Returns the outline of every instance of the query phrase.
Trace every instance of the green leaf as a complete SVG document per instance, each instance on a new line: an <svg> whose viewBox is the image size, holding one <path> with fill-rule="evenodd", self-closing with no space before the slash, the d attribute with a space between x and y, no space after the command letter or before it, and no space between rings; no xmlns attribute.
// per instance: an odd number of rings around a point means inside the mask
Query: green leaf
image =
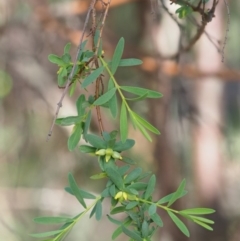
<svg viewBox="0 0 240 241"><path fill-rule="evenodd" d="M94 147L86 145L81 145L79 148L79 150L83 153L94 153L94 155L97 149Z"/></svg>
<svg viewBox="0 0 240 241"><path fill-rule="evenodd" d="M127 113L126 104L123 102L122 101L120 116L120 131L121 141L124 143L126 141L128 134L128 122Z"/></svg>
<svg viewBox="0 0 240 241"><path fill-rule="evenodd" d="M69 53L71 47L71 43L67 43L64 48L64 54Z"/></svg>
<svg viewBox="0 0 240 241"><path fill-rule="evenodd" d="M95 213L96 211L96 206L95 204L91 212L89 217L91 218Z"/></svg>
<svg viewBox="0 0 240 241"><path fill-rule="evenodd" d="M140 203L136 201L132 201L130 202L126 205L126 209L129 210L135 207Z"/></svg>
<svg viewBox="0 0 240 241"><path fill-rule="evenodd" d="M65 84L67 80L67 69L65 67L61 67L58 73L58 85L61 87L63 87Z"/></svg>
<svg viewBox="0 0 240 241"><path fill-rule="evenodd" d="M58 234L62 232L62 230L56 230L54 231L44 232L42 233L30 234L30 236L38 238L43 238L52 236Z"/></svg>
<svg viewBox="0 0 240 241"><path fill-rule="evenodd" d="M147 186L147 183L141 182L136 182L138 183L134 183L128 186L128 188L132 188L136 190L141 191L145 190Z"/></svg>
<svg viewBox="0 0 240 241"><path fill-rule="evenodd" d="M142 172L142 168L138 167L139 168L136 168L129 173L124 179L124 183L126 184L130 183L134 181L140 176Z"/></svg>
<svg viewBox="0 0 240 241"><path fill-rule="evenodd" d="M110 186L109 191L110 195L113 197L115 197L116 193L116 189L114 184Z"/></svg>
<svg viewBox="0 0 240 241"><path fill-rule="evenodd" d="M49 217L45 216L47 217L38 217L34 218L34 222L42 224L54 224L65 223L71 222L75 221L71 218L67 217Z"/></svg>
<svg viewBox="0 0 240 241"><path fill-rule="evenodd" d="M126 209L126 207L124 206L120 206L113 208L110 212L110 214L113 214L111 215L124 212Z"/></svg>
<svg viewBox="0 0 240 241"><path fill-rule="evenodd" d="M68 126L73 125L79 122L80 122L81 118L78 116L67 116L69 117L61 118L56 119L55 124L63 126Z"/></svg>
<svg viewBox="0 0 240 241"><path fill-rule="evenodd" d="M82 198L87 199L96 199L96 196L86 191L79 188L79 191L82 197ZM67 187L66 186L65 191L72 195L74 195L74 194L71 188L69 187Z"/></svg>
<svg viewBox="0 0 240 241"><path fill-rule="evenodd" d="M73 151L79 142L81 137L82 131L82 127L81 122L80 124L76 124L73 129L73 131L71 135L68 139L68 149L71 151Z"/></svg>
<svg viewBox="0 0 240 241"><path fill-rule="evenodd" d="M144 95L134 98L125 98L126 100L131 101L139 101L143 100L147 98L147 93L144 94Z"/></svg>
<svg viewBox="0 0 240 241"><path fill-rule="evenodd" d="M82 205L85 209L86 207L86 205L84 200L82 196L80 190L79 192L79 188L72 174L70 172L68 175L68 179L70 187L73 193L73 194Z"/></svg>
<svg viewBox="0 0 240 241"><path fill-rule="evenodd" d="M127 236L131 238L135 241L142 241L142 239L140 235L134 231L132 231L128 229L124 226L122 226L122 230Z"/></svg>
<svg viewBox="0 0 240 241"><path fill-rule="evenodd" d="M112 75L114 75L119 65L122 55L124 47L124 38L120 38L119 42L118 43L114 52L112 60L111 69Z"/></svg>
<svg viewBox="0 0 240 241"><path fill-rule="evenodd" d="M86 77L82 83L82 88L85 88L96 80L100 75L103 71L104 70L104 66L102 66L92 72L91 74Z"/></svg>
<svg viewBox="0 0 240 241"><path fill-rule="evenodd" d="M157 207L155 204L151 204L149 207L148 211L149 215L150 216L154 215L156 213Z"/></svg>
<svg viewBox="0 0 240 241"><path fill-rule="evenodd" d="M64 66L65 64L65 62L58 56L53 54L49 54L51 55L48 55L48 60L52 63L57 64L59 66Z"/></svg>
<svg viewBox="0 0 240 241"><path fill-rule="evenodd" d="M213 231L213 228L205 223L198 220L194 220L194 222L201 226L210 231Z"/></svg>
<svg viewBox="0 0 240 241"><path fill-rule="evenodd" d="M104 178L108 177L107 176L107 174L103 172L102 173L96 174L91 176L90 179L96 180Z"/></svg>
<svg viewBox="0 0 240 241"><path fill-rule="evenodd" d="M120 66L122 67L133 66L141 65L143 63L142 60L133 58L128 58L130 59L121 59L119 65Z"/></svg>
<svg viewBox="0 0 240 241"><path fill-rule="evenodd" d="M71 63L71 55L68 53L65 54L61 57L65 64L68 65Z"/></svg>
<svg viewBox="0 0 240 241"><path fill-rule="evenodd" d="M122 176L129 170L130 166L131 165L125 165L118 168L119 175L120 174Z"/></svg>
<svg viewBox="0 0 240 241"><path fill-rule="evenodd" d="M127 157L122 157L124 158L120 161L122 161L126 163L131 165L135 165L136 164L135 161L134 161L131 159Z"/></svg>
<svg viewBox="0 0 240 241"><path fill-rule="evenodd" d="M175 193L176 192L172 193L160 199L157 203L159 204L163 204L169 202L172 198ZM183 190L183 191L179 198L183 197L184 196L188 193L186 190Z"/></svg>
<svg viewBox="0 0 240 241"><path fill-rule="evenodd" d="M114 119L115 118L116 118L118 111L118 106L117 95L113 95L113 97L109 100L108 105L111 113ZM110 79L108 83L108 90L112 90L110 89L115 88L115 87L114 83L111 78Z"/></svg>
<svg viewBox="0 0 240 241"><path fill-rule="evenodd" d="M133 147L135 143L135 141L131 139L127 139L124 143L120 141L121 142L116 142L113 148L114 151L121 152L129 149Z"/></svg>
<svg viewBox="0 0 240 241"><path fill-rule="evenodd" d="M187 217L187 218L191 217L189 218L194 221L194 220L198 220L198 221L210 224L214 224L214 221L209 219L197 216L191 216L193 215Z"/></svg>
<svg viewBox="0 0 240 241"><path fill-rule="evenodd" d="M186 180L184 178L183 180L180 184L177 190L173 195L169 201L167 207L171 206L176 200L180 198L184 190L186 184Z"/></svg>
<svg viewBox="0 0 240 241"><path fill-rule="evenodd" d="M101 219L102 215L102 204L101 200L97 200L99 201L96 203L96 209L95 214L96 220L100 221L99 220Z"/></svg>
<svg viewBox="0 0 240 241"><path fill-rule="evenodd" d="M154 191L155 186L156 182L156 176L154 175L152 175L148 182L148 185L146 190L144 194L144 198L147 200L152 194Z"/></svg>
<svg viewBox="0 0 240 241"><path fill-rule="evenodd" d="M175 214L170 211L167 211L167 213L168 213L170 217L176 225L180 230L184 234L188 237L190 237L189 231L185 225Z"/></svg>
<svg viewBox="0 0 240 241"><path fill-rule="evenodd" d="M93 134L87 134L86 137L86 139L93 147L101 149L105 149L107 148L106 143L103 139L98 136L97 136Z"/></svg>
<svg viewBox="0 0 240 241"><path fill-rule="evenodd" d="M87 44L87 40L86 40L82 42L80 46L80 50L78 55L77 58L79 61L81 59L82 55L83 52L86 44Z"/></svg>
<svg viewBox="0 0 240 241"><path fill-rule="evenodd" d="M133 118L144 127L150 131L156 134L160 134L159 130L157 129L148 122L143 118L136 113L132 111Z"/></svg>
<svg viewBox="0 0 240 241"><path fill-rule="evenodd" d="M122 222L113 218L109 215L107 215L107 216L109 220L110 221L115 224L117 225L121 225L122 223Z"/></svg>
<svg viewBox="0 0 240 241"><path fill-rule="evenodd" d="M147 94L147 98L159 98L163 96L160 92L155 91L148 89L138 87L128 86L120 86L120 90L121 89L125 91L139 96L143 96L143 95Z"/></svg>
<svg viewBox="0 0 240 241"><path fill-rule="evenodd" d="M149 226L147 222L146 221L145 219L142 224L142 237L144 238L148 237L149 233Z"/></svg>
<svg viewBox="0 0 240 241"><path fill-rule="evenodd" d="M119 190L122 190L123 188L123 180L121 176L117 171L112 168L106 168L106 172L109 177L114 184L116 185Z"/></svg>
<svg viewBox="0 0 240 241"><path fill-rule="evenodd" d="M163 227L163 223L161 218L160 217L156 212L155 214L154 214L150 216L151 218L155 223L157 225L160 227Z"/></svg>
<svg viewBox="0 0 240 241"><path fill-rule="evenodd" d="M191 214L196 215L200 215L211 214L215 212L215 210L207 208L193 208L191 209L187 209L179 211L179 213L182 213L187 215Z"/></svg>
<svg viewBox="0 0 240 241"><path fill-rule="evenodd" d="M76 89L77 84L77 80L73 80L72 82L73 82L70 88L69 92L69 96L72 97Z"/></svg>
<svg viewBox="0 0 240 241"><path fill-rule="evenodd" d="M85 140L86 140L86 136L88 132L90 126L91 120L91 112L90 110L87 114L86 121L84 122L83 135Z"/></svg>
<svg viewBox="0 0 240 241"><path fill-rule="evenodd" d="M108 102L114 95L116 91L116 88L112 88L112 89L108 91L101 96L97 99L94 101L93 105L102 105Z"/></svg>
<svg viewBox="0 0 240 241"><path fill-rule="evenodd" d="M112 238L113 240L119 236L122 232L122 226L121 226L117 228L112 235ZM130 225L131 224L131 220L128 216L125 221L123 223L124 226L126 227Z"/></svg>
<svg viewBox="0 0 240 241"><path fill-rule="evenodd" d="M83 116L85 113L85 109L83 105L86 101L85 99L85 95L81 94L77 100L76 102L76 106L78 114L78 116Z"/></svg>
<svg viewBox="0 0 240 241"><path fill-rule="evenodd" d="M146 130L140 123L133 119L135 124L140 131L143 135L148 141L152 142L152 140L150 136Z"/></svg>

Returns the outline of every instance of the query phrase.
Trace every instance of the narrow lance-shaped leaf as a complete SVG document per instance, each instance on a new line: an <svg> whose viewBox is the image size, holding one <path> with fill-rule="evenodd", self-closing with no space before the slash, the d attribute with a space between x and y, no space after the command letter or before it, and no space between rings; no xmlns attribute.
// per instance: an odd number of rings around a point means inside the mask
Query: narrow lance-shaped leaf
<svg viewBox="0 0 240 241"><path fill-rule="evenodd" d="M128 229L124 226L122 226L122 230L127 236L131 238L135 241L142 241L142 240L141 236L134 231L132 231Z"/></svg>
<svg viewBox="0 0 240 241"><path fill-rule="evenodd" d="M212 227L205 223L195 219L194 222L206 229L210 231L213 231L213 228Z"/></svg>
<svg viewBox="0 0 240 241"><path fill-rule="evenodd" d="M79 190L79 188L72 174L70 173L69 172L68 178L69 184L71 189L73 193L73 194L82 205L85 209L86 207L86 205L84 200Z"/></svg>
<svg viewBox="0 0 240 241"><path fill-rule="evenodd" d="M138 178L142 172L142 170L139 166L138 168L136 168L133 170L128 174L127 175L124 179L124 182L125 184L130 183Z"/></svg>
<svg viewBox="0 0 240 241"><path fill-rule="evenodd" d="M110 110L113 117L114 118L116 118L118 111L117 95L113 95L113 97L109 100L108 105ZM110 90L115 87L114 83L110 77L110 79L108 83L108 90Z"/></svg>
<svg viewBox="0 0 240 241"><path fill-rule="evenodd" d="M121 141L124 143L126 141L128 134L128 122L127 113L126 106L124 102L122 102L121 110L120 115L120 131Z"/></svg>
<svg viewBox="0 0 240 241"><path fill-rule="evenodd" d="M85 88L96 80L100 75L103 71L104 70L104 66L102 66L92 72L91 74L86 77L82 83L82 88Z"/></svg>
<svg viewBox="0 0 240 241"><path fill-rule="evenodd" d="M152 142L152 139L146 130L140 123L135 120L134 121L134 122L137 127L143 135L148 141Z"/></svg>
<svg viewBox="0 0 240 241"><path fill-rule="evenodd" d="M42 233L30 234L30 236L38 238L43 238L52 236L58 234L62 232L62 230L56 230L54 231L44 232Z"/></svg>
<svg viewBox="0 0 240 241"><path fill-rule="evenodd" d="M55 124L63 126L68 126L73 125L80 121L81 118L78 116L67 116L69 117L61 118L56 119Z"/></svg>
<svg viewBox="0 0 240 241"><path fill-rule="evenodd" d="M81 123L77 124L76 124L73 129L73 131L71 135L68 140L68 149L71 151L73 151L79 142L81 137L82 132L82 128Z"/></svg>
<svg viewBox="0 0 240 241"><path fill-rule="evenodd" d="M186 180L184 178L183 180L179 186L177 190L173 195L168 204L167 207L171 206L176 200L180 198L184 190L186 184Z"/></svg>
<svg viewBox="0 0 240 241"><path fill-rule="evenodd" d="M148 89L138 87L130 86L120 86L121 89L127 92L140 96L147 94L147 98L159 98L163 96L160 92L155 91Z"/></svg>
<svg viewBox="0 0 240 241"><path fill-rule="evenodd" d="M60 217L38 217L34 218L34 222L42 224L54 224L65 223L71 222L75 221L71 218L67 217L62 217L58 216Z"/></svg>
<svg viewBox="0 0 240 241"><path fill-rule="evenodd" d="M153 174L149 180L147 188L144 195L144 198L147 199L151 196L154 191L155 186L156 182L156 176L154 175Z"/></svg>
<svg viewBox="0 0 240 241"><path fill-rule="evenodd" d="M184 234L188 237L190 236L189 231L185 225L173 212L169 211L167 211L169 215L173 221L176 225L183 233Z"/></svg>
<svg viewBox="0 0 240 241"><path fill-rule="evenodd" d="M96 197L96 196L86 191L79 188L78 191L79 189L80 194L83 199L95 199ZM74 195L74 194L71 188L70 187L66 187L65 190L67 192L72 195Z"/></svg>
<svg viewBox="0 0 240 241"><path fill-rule="evenodd" d="M159 204L163 204L169 202L175 193L172 193L160 199L157 203ZM180 198L184 196L189 192L185 190L183 190L183 191L179 198Z"/></svg>
<svg viewBox="0 0 240 241"><path fill-rule="evenodd" d="M86 137L86 141L88 141L93 147L105 149L107 147L105 141L103 139L96 135L92 134L87 134Z"/></svg>
<svg viewBox="0 0 240 241"><path fill-rule="evenodd" d="M191 214L196 215L202 215L211 214L215 212L215 210L208 208L193 208L191 209L187 209L179 211L179 213L187 214L187 215Z"/></svg>
<svg viewBox="0 0 240 241"><path fill-rule="evenodd" d="M114 95L116 91L116 88L112 88L112 89L108 91L101 96L96 100L94 101L93 105L102 105L108 102Z"/></svg>
<svg viewBox="0 0 240 241"><path fill-rule="evenodd" d="M115 170L112 168L107 168L106 171L107 174L110 178L112 182L116 185L119 190L121 190L123 187L123 180L119 173Z"/></svg>
<svg viewBox="0 0 240 241"><path fill-rule="evenodd" d="M145 128L152 132L156 134L160 134L159 130L152 125L147 121L136 113L132 111L133 118Z"/></svg>
<svg viewBox="0 0 240 241"><path fill-rule="evenodd" d="M119 65L122 55L124 47L124 38L121 38L118 43L114 52L112 60L111 69L111 73L114 75L117 69L117 68Z"/></svg>
<svg viewBox="0 0 240 241"><path fill-rule="evenodd" d="M95 214L96 220L100 221L99 220L101 219L102 215L102 204L101 200L97 200L99 201L96 203L96 209Z"/></svg>

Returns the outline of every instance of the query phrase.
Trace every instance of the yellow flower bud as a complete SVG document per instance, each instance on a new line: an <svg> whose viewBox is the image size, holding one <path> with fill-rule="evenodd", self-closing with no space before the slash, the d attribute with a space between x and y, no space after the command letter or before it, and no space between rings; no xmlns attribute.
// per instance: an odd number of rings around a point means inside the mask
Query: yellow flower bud
<svg viewBox="0 0 240 241"><path fill-rule="evenodd" d="M114 159L118 159L122 160L122 158L120 154L121 153L119 153L115 151L114 150L112 156Z"/></svg>
<svg viewBox="0 0 240 241"><path fill-rule="evenodd" d="M101 149L97 151L96 150L95 154L100 156L104 156L106 154L106 150L105 149Z"/></svg>

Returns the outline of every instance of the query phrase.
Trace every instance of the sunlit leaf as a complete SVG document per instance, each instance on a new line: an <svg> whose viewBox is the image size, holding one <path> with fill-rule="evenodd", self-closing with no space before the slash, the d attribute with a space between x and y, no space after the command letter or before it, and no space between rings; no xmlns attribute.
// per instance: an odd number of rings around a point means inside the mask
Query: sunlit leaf
<svg viewBox="0 0 240 241"><path fill-rule="evenodd" d="M64 54L69 53L71 47L71 43L67 43L64 48Z"/></svg>
<svg viewBox="0 0 240 241"><path fill-rule="evenodd" d="M55 124L57 124L63 126L68 126L73 125L79 122L81 119L79 116L67 116L69 117L61 118L56 119Z"/></svg>
<svg viewBox="0 0 240 241"><path fill-rule="evenodd" d="M108 105L110 110L113 117L114 118L116 118L118 111L117 95L113 95L113 97L109 100ZM111 78L108 83L108 90L110 90L115 87L114 83Z"/></svg>
<svg viewBox="0 0 240 241"><path fill-rule="evenodd" d="M93 175L90 177L90 178L94 180L105 178L107 177L107 174L105 173L101 173Z"/></svg>
<svg viewBox="0 0 240 241"><path fill-rule="evenodd" d="M205 223L195 219L194 222L201 226L210 231L213 231L213 228Z"/></svg>
<svg viewBox="0 0 240 241"><path fill-rule="evenodd" d="M52 63L56 64L60 66L64 66L65 64L65 62L58 56L53 54L49 54L51 55L48 55L48 60Z"/></svg>

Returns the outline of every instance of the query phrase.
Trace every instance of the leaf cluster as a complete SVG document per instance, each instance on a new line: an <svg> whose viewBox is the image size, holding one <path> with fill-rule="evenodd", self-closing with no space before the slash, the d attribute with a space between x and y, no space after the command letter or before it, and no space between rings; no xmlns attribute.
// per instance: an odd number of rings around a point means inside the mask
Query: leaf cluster
<svg viewBox="0 0 240 241"><path fill-rule="evenodd" d="M171 206L179 199L188 194L185 189L186 181L183 180L176 191L158 200L153 201L153 195L156 185L156 179L155 175L148 172L143 172L142 168L135 166L136 162L125 155L125 151L131 149L136 142L132 139L128 139L128 124L130 120L134 128L138 129L150 142L151 138L149 132L159 134L158 130L146 120L131 109L129 105L129 101L141 101L147 98L160 98L162 94L152 90L131 86L120 86L115 77L115 74L119 67L133 66L141 64L141 60L135 59L122 59L124 47L124 40L122 37L118 42L111 61L106 62L102 55L102 46L95 57L93 52L84 49L86 41L82 43L80 53L78 57L77 69L72 80L72 88L70 95L75 91L77 80L79 80L81 89L86 89L100 77L104 72L108 76L107 89L97 98L91 95L81 94L76 101L76 115L58 118L55 123L61 126L73 126L71 134L68 139L68 149L71 151L77 147L81 138L86 142L77 148L83 153L96 156L99 166L100 172L92 175L90 178L94 180L104 179L106 184L98 197L80 188L71 173L68 176L68 185L65 189L68 193L74 196L82 207L83 211L74 217L61 216L53 217L39 217L34 219L35 222L48 225L51 224L61 225L57 230L35 234L31 234L32 237L41 238L46 238L42 241L62 241L84 214L90 212L90 217L94 217L100 221L103 215L102 210L102 204L105 199L109 199L111 203L111 209L107 216L110 221L118 226L111 236L113 240L123 233L129 237L131 241L150 241L152 237L159 227L163 227L163 222L157 211L159 208L165 210L176 225L185 235L189 237L189 232L186 226L179 217L185 218L209 230L212 230L213 221L201 216L211 214L215 210L204 208L196 208L177 211ZM120 126L119 137L116 130L109 133L103 131L100 136L88 132L91 121L92 111L94 107L102 107L108 109L114 118L118 116L118 106L120 106L119 117ZM58 85L62 86L66 84L66 79L71 72L73 65L69 52L70 48L70 43L65 46L63 56L49 55L49 60L59 66L58 77ZM98 60L98 68L90 68L89 64L93 59ZM119 213L124 213L125 217L121 220L117 220L114 215ZM132 94L135 97L129 98L125 97L125 92ZM92 199L93 201L90 205L86 205L86 199ZM97 41L99 37L98 31L94 41ZM118 92L119 98L116 97ZM118 103L120 98L121 103Z"/></svg>

